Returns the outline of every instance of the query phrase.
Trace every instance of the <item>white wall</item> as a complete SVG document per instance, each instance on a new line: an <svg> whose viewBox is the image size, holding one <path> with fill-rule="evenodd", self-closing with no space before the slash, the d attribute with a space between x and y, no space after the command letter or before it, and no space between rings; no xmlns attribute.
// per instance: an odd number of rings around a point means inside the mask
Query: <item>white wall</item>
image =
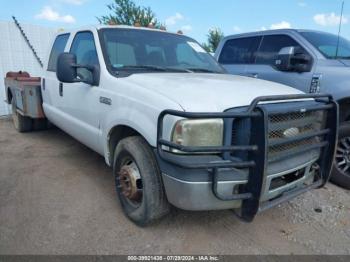
<svg viewBox="0 0 350 262"><path fill-rule="evenodd" d="M4 79L6 72L24 70L28 72L33 76L41 76L42 69L36 59L33 53L25 41L19 30L13 21L7 22L0 21L0 116L11 113L9 107L4 101L6 96L5 97ZM44 60L48 51L49 46L57 30L53 28L47 28L45 27L27 24L21 24L21 25L29 40L39 56L45 64Z"/></svg>

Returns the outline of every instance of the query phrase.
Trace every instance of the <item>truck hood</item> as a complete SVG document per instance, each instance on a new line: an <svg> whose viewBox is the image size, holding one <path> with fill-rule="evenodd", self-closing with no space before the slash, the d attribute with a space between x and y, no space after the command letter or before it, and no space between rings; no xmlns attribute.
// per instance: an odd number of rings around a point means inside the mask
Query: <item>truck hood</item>
<svg viewBox="0 0 350 262"><path fill-rule="evenodd" d="M146 74L134 74L127 79L132 83L159 93L177 103L186 111L197 112L222 112L230 108L249 105L255 98L261 96L276 95L301 94L302 92L291 87L268 81L255 79L247 77L237 76L226 74L211 74L189 73L150 73Z"/></svg>

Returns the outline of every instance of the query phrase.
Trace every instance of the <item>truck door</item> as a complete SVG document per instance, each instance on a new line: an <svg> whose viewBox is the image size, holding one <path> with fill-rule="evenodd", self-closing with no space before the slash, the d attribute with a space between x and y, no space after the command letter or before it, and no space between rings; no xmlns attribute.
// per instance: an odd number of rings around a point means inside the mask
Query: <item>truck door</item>
<svg viewBox="0 0 350 262"><path fill-rule="evenodd" d="M64 51L68 41L70 34L62 34L57 36L52 46L49 57L48 64L44 79L42 81L42 87L43 105L45 113L49 120L58 125L55 120L56 119L54 111L60 110L59 99L59 82L56 76L56 69L58 56Z"/></svg>
<svg viewBox="0 0 350 262"><path fill-rule="evenodd" d="M259 46L261 40L261 36L255 36L253 37L246 37L230 39L225 42L219 55L218 61L229 73L237 75L246 75L246 69L247 65L250 65L254 63L254 56Z"/></svg>
<svg viewBox="0 0 350 262"><path fill-rule="evenodd" d="M281 83L298 89L309 94L312 79L313 77L314 65L310 72L305 72L301 73L295 72L286 72L277 70L274 66L279 52L282 48L294 46L294 47L299 48L306 54L311 57L310 53L305 50L298 42L291 37L287 35L271 35L263 36L261 44L256 54L255 63L250 64L246 66L246 75L251 77L263 79Z"/></svg>
<svg viewBox="0 0 350 262"><path fill-rule="evenodd" d="M59 91L60 95L62 109L65 120L64 129L65 130L74 137L98 152L100 152L100 146L98 142L99 134L99 107L100 87L81 82L75 83L60 83ZM99 62L93 33L89 31L76 32L69 51L77 56L77 64L95 66L99 67ZM84 68L78 68L77 70L78 78L83 79L92 77L92 73L88 70Z"/></svg>

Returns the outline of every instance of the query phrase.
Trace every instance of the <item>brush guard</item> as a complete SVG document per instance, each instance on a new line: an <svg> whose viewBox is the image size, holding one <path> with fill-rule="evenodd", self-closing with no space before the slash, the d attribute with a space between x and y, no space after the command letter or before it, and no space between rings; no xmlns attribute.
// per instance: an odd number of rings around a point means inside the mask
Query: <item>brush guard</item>
<svg viewBox="0 0 350 262"><path fill-rule="evenodd" d="M212 191L216 198L223 201L242 200L242 204L239 215L243 220L248 222L252 221L257 213L277 205L311 189L322 187L329 179L335 148L337 136L338 116L338 104L333 100L331 95L315 94L303 94L302 95L268 96L255 98L245 112L238 112L208 113L195 113L172 110L166 110L160 113L158 120L157 141L157 152L160 158L165 161L180 167L190 169L206 169L211 173L212 181ZM262 192L266 176L268 140L268 113L261 105L262 102L273 102L278 103L303 99L314 99L318 103L309 106L305 106L302 110L306 111L327 110L327 114L325 128L320 131L324 139L323 141L299 150L295 154L318 148L322 150L319 158L316 162L319 168L319 173L318 178L310 185L283 193L283 195L275 199L264 202L259 201ZM174 143L163 138L163 125L164 117L168 115L191 119L198 119L217 118L224 119L250 118L251 122L250 144L242 145L235 146L231 145L198 147L196 146L185 146ZM218 191L218 171L223 168L249 168L248 182L245 186L240 188L238 193L227 196L221 195ZM175 149L190 154L221 154L222 160L213 162L197 161L195 162L185 161L176 154L165 150L164 147L171 149ZM244 161L240 159L233 160L227 157L228 153L236 152L243 151L248 152L248 160ZM288 140L299 140L304 138L301 136L296 136ZM310 137L320 135L318 131L313 134L309 134ZM226 132L233 132L225 127L224 132L224 138ZM294 111L300 112L300 107Z"/></svg>

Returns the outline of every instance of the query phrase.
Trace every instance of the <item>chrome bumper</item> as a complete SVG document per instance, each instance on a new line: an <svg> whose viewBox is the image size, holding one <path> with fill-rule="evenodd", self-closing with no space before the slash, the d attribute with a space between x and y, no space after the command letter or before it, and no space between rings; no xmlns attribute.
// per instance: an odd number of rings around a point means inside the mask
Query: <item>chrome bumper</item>
<svg viewBox="0 0 350 262"><path fill-rule="evenodd" d="M213 194L212 187L212 181L186 181L164 173L162 173L163 182L168 200L171 204L181 209L196 211L212 210L235 209L239 209L242 205L242 200L223 201L219 199ZM293 169L267 176L262 195L260 199L261 204L275 198L280 196L289 191L303 188L306 185L311 185L315 177L315 173L312 169L312 165L316 162L316 160ZM217 187L219 194L228 197L239 190L239 186L247 184L248 180L244 179L228 181L219 181ZM286 185L270 190L272 180L301 170L305 173L298 179Z"/></svg>

